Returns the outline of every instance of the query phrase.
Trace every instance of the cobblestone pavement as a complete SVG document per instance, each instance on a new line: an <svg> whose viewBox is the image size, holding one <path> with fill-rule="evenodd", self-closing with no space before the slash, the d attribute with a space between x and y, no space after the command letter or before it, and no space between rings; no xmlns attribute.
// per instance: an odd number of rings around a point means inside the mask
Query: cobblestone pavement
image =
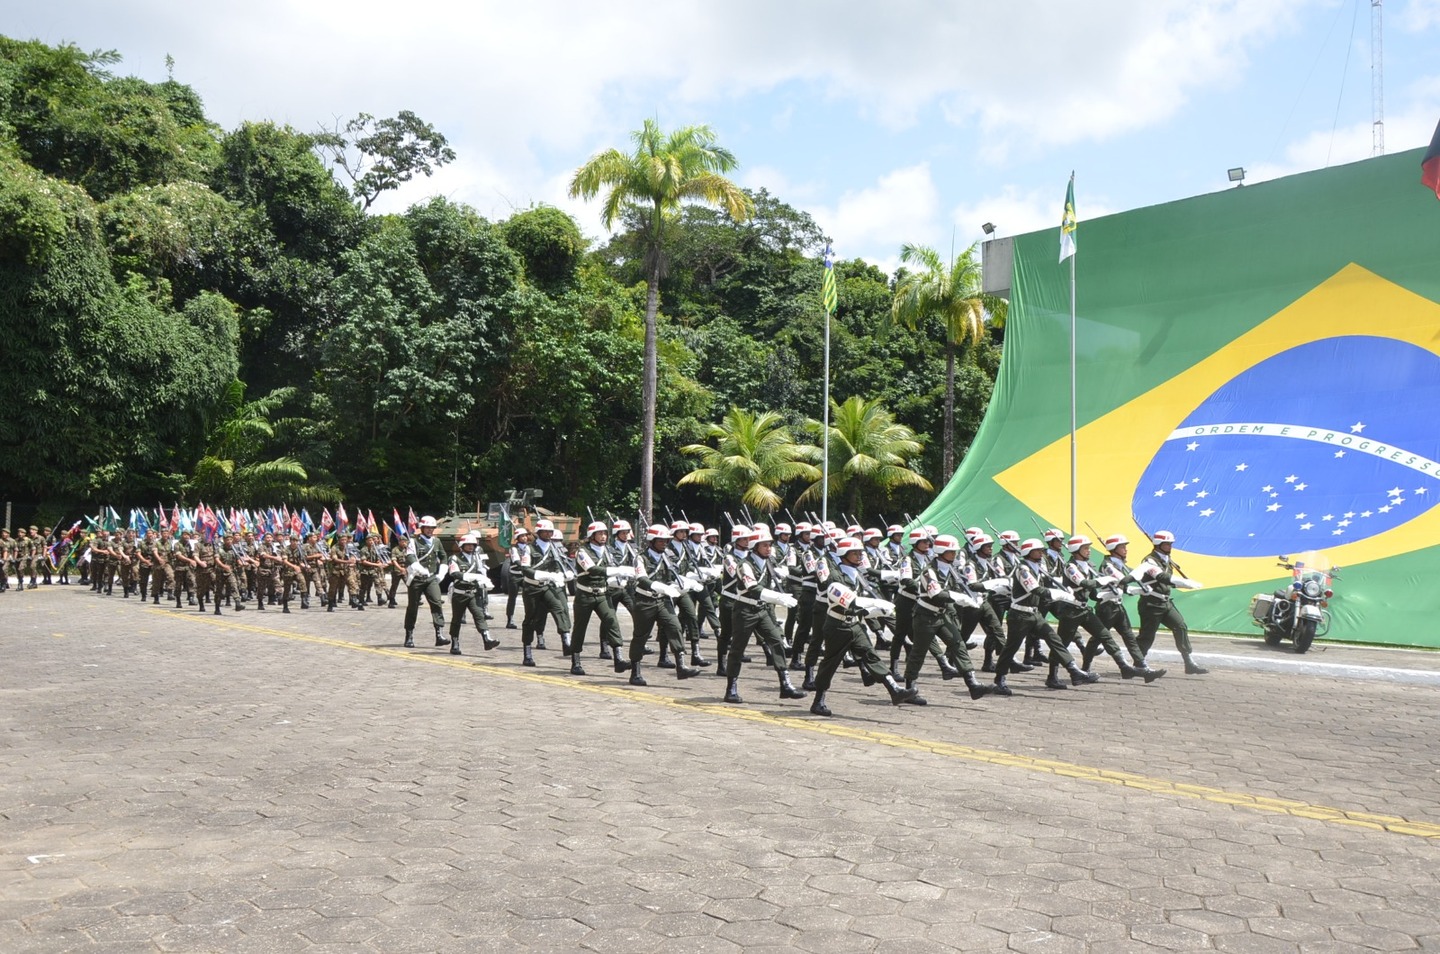
<svg viewBox="0 0 1440 954"><path fill-rule="evenodd" d="M849 672L830 696L835 720L810 717L807 702L780 702L772 674L747 666L741 707L720 704L723 681L709 674L686 682L649 668L650 688L632 689L595 659L586 678L569 677L552 641L537 669L522 669L516 631L493 653L399 648L400 610L204 615L55 587L0 598L0 951L815 951L1013 950L1027 952L1170 950L1281 952L1440 949L1440 699L1432 685L1248 668L1246 658L1279 659L1253 642L1198 641L1212 675L1125 683L1105 660L1098 686L1047 692L1036 673L1013 678L1014 698L974 701L926 668L927 708L896 708ZM1440 670L1437 655L1334 647L1310 658L1352 669Z"/></svg>

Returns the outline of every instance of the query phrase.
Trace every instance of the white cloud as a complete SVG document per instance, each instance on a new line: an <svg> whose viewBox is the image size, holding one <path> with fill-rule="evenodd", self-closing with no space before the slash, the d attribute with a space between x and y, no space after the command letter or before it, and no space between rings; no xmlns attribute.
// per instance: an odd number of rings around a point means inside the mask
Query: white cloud
<svg viewBox="0 0 1440 954"><path fill-rule="evenodd" d="M1373 128L1371 123L1363 121L1339 127L1334 130L1316 130L1289 144L1281 161L1247 167L1246 182L1253 183L1301 172L1357 161L1372 156ZM1428 146L1440 115L1440 75L1420 80L1403 92L1401 108L1389 110L1385 120L1385 144L1387 154Z"/></svg>
<svg viewBox="0 0 1440 954"><path fill-rule="evenodd" d="M1399 9L1398 22L1402 29L1414 33L1423 32L1434 27L1440 27L1440 0L1409 0Z"/></svg>
<svg viewBox="0 0 1440 954"><path fill-rule="evenodd" d="M883 269L891 270L898 261L899 247L906 242L924 242L937 231L937 214L939 210L939 194L927 162L896 169L880 177L874 185L843 193L833 207L816 209L813 214L821 229L833 238L836 255L841 258L863 257Z"/></svg>

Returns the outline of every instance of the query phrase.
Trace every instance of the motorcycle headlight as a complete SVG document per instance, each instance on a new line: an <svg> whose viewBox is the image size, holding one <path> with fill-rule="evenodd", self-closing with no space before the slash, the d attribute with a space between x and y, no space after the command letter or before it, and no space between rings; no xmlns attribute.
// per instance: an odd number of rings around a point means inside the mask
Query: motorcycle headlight
<svg viewBox="0 0 1440 954"><path fill-rule="evenodd" d="M1321 589L1319 583L1313 580L1305 582L1303 586L1304 595L1308 598L1315 599L1319 597Z"/></svg>

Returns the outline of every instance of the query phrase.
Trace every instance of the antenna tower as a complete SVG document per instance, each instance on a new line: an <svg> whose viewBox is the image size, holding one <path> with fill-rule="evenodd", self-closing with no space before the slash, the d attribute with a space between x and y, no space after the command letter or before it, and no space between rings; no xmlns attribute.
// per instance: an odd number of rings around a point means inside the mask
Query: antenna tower
<svg viewBox="0 0 1440 954"><path fill-rule="evenodd" d="M1383 0L1371 0L1371 31L1372 111L1372 156L1382 156L1385 151L1384 141L1383 42L1383 21L1382 14Z"/></svg>

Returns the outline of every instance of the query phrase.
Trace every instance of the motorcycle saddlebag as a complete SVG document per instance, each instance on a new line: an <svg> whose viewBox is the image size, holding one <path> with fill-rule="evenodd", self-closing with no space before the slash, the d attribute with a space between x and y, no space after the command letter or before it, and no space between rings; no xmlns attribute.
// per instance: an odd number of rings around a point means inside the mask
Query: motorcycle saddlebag
<svg viewBox="0 0 1440 954"><path fill-rule="evenodd" d="M1252 597L1250 612L1252 620L1256 625L1262 625L1271 618L1271 613L1275 597L1270 593L1261 593Z"/></svg>

